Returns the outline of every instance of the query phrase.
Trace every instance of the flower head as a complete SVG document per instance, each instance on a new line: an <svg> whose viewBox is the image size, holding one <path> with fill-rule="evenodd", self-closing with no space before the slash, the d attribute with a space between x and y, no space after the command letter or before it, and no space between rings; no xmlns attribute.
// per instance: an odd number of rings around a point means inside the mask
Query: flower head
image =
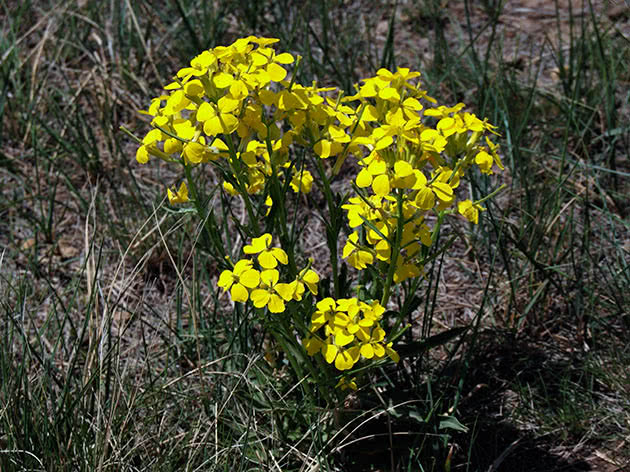
<svg viewBox="0 0 630 472"><path fill-rule="evenodd" d="M261 267L265 269L274 269L279 264L288 264L288 257L285 251L280 248L270 248L272 237L270 233L266 233L257 238L253 238L251 244L244 247L242 251L246 254L258 254L258 261Z"/></svg>
<svg viewBox="0 0 630 472"><path fill-rule="evenodd" d="M186 183L182 182L178 190L174 192L169 188L167 191L167 195L170 203L173 204L185 203L189 201L188 193L188 189Z"/></svg>
<svg viewBox="0 0 630 472"><path fill-rule="evenodd" d="M255 307L260 308L267 306L270 312L275 313L280 313L285 311L285 301L290 301L293 297L293 291L290 284L283 283L279 283L279 272L273 269L263 271L260 275L260 286L251 292L251 299Z"/></svg>
<svg viewBox="0 0 630 472"><path fill-rule="evenodd" d="M229 290L233 301L240 302L245 302L248 300L250 291L259 285L261 276L257 270L253 269L252 262L248 260L240 260L235 265L233 270L224 270L220 275L217 285L226 291Z"/></svg>

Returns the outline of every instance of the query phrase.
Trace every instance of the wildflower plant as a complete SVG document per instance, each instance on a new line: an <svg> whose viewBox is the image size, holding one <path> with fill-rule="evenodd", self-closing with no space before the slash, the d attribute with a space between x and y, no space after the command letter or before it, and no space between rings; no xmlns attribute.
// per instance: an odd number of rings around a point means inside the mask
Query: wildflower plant
<svg viewBox="0 0 630 472"><path fill-rule="evenodd" d="M356 86L356 93L347 97L337 88L301 85L295 81L299 58L273 50L275 39L250 36L202 53L174 75L173 80L143 113L150 117L151 129L141 141L135 157L143 165L156 158L181 169L182 181L166 192L171 205L191 205L203 221L209 222L208 192L197 177L209 165L222 180L219 191L227 198L241 200L248 219L233 222L247 241L230 255L214 236L216 254L226 255L217 284L236 303L246 304L277 339L298 375L306 369L317 382L345 388L357 387L352 372L381 360L400 361L394 343L403 330L404 305L394 306L391 293L396 292L401 300L412 296L423 278L426 262L449 246L436 247L443 218L457 213L476 225L484 202L497 191L475 202L466 197L463 184L475 170L487 175L504 168L492 138L496 127L464 110L464 105L440 106L422 88L418 73L402 67L394 71L382 69ZM325 285L305 255L309 249L296 247L301 228L289 216L291 206L299 205L315 190L322 193L327 205L321 210L330 261ZM333 191L330 183L348 173L344 194ZM342 259L355 270L354 275L345 275Z"/></svg>

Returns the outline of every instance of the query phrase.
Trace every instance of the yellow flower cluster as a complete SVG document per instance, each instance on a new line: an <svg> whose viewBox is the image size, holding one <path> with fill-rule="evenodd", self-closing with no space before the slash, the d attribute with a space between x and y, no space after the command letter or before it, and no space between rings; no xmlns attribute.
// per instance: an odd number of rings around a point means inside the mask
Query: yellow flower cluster
<svg viewBox="0 0 630 472"><path fill-rule="evenodd" d="M343 250L343 256L355 269L362 270L379 260L391 264L395 263L394 284L419 275L422 268L417 257L421 244L431 246L432 230L427 223L426 214L449 209L456 203L456 190L468 169L475 164L484 174L492 174L493 165L503 169L495 144L483 133L494 132L494 127L470 113L462 112L463 103L450 108L444 106L424 108L436 102L414 81L420 74L400 67L395 73L382 69L373 78L365 79L355 95L343 99L343 103L356 103L357 117L350 127L352 136L345 135L340 142L348 142L347 152L356 156L360 169L355 179L358 196L350 198L343 207L347 212L349 226L355 230L349 237ZM478 212L484 209L470 200L461 200L457 206L458 212L473 223L478 223ZM391 254L394 247L398 248L399 254ZM434 127L427 125L430 120L436 122Z"/></svg>
<svg viewBox="0 0 630 472"><path fill-rule="evenodd" d="M308 267L302 270L291 283L279 283L280 273L277 269L279 264L286 265L289 258L283 249L276 247L271 247L272 237L269 233L265 233L261 237L253 238L251 244L244 247L243 252L249 255L257 255L256 261L259 269L255 268L254 262L249 259L240 259L231 270L225 270L219 275L218 286L229 292L233 301L245 303L250 299L256 308L262 308L267 307L271 313L281 313L285 311L286 307L285 303L292 300L301 301L307 287L313 295L317 295L318 289L319 275Z"/></svg>
<svg viewBox="0 0 630 472"><path fill-rule="evenodd" d="M165 88L168 93L153 99L148 110L141 112L152 117L151 124L153 129L147 133L136 153L138 163L147 163L152 156L171 162L194 165L217 161L222 158L228 159L233 179L224 183L224 188L234 196L244 191L250 194L258 193L263 189L266 178L275 170L290 169L290 184L294 191L306 193L311 190L313 179L309 171L292 166L288 159L288 154L295 132L289 131L283 133L277 123L285 119L283 115L289 107L296 106L294 96L289 90L291 83L284 80L288 72L283 66L294 63L294 57L288 53L277 54L270 46L278 39L249 37L238 40L231 45L203 52L192 60L189 67L182 68ZM186 185L177 192L169 191L169 199L173 204L188 201ZM273 84L282 91L273 92Z"/></svg>
<svg viewBox="0 0 630 472"><path fill-rule="evenodd" d="M310 336L304 339L303 344L310 356L314 355L319 352L323 355L327 362L334 365L339 370L346 370L352 368L362 357L366 359L381 359L387 355L397 363L400 357L392 348L392 343L385 343L385 332L379 322L386 310L376 300L370 304L360 301L355 298L335 300L331 298L326 298L317 303L317 309L311 319Z"/></svg>
<svg viewBox="0 0 630 472"><path fill-rule="evenodd" d="M296 62L289 53L276 54L271 45L279 40L249 36L226 46L204 51L178 72L164 94L152 100L145 114L151 116L152 129L145 135L135 157L143 165L153 157L188 167L213 162L224 171L223 189L233 196L265 195L267 208L273 204L268 191L268 179L273 176L296 193L310 193L315 179L302 162L289 158L299 146L322 159L335 158L332 172L337 173L349 157L357 162L354 192L343 204L351 230L341 255L358 271L377 264L378 270L387 272L384 304L391 285L422 274L422 246L430 247L435 235L431 215L457 212L476 224L482 204L458 197L460 182L474 166L483 174L492 174L495 168L503 169L496 146L488 136L495 127L464 110L461 103L453 107L438 106L417 81L420 74L401 67L394 72L384 69L356 86L356 94L347 97L334 88L304 86L287 79L287 66ZM311 356L319 352L339 370L348 370L361 358L397 358L379 322L385 310L378 302L366 303L357 299L325 299L319 302L304 345ZM272 235L267 233L255 239L242 250L257 260L243 259L221 273L217 285L229 292L234 302L248 302L277 314L285 311L288 301L301 300L306 289L316 296L319 276L308 267L289 283L280 282L279 266L288 264L288 256L281 248L271 247ZM183 181L178 189L166 191L171 204L189 202L188 186ZM325 175L317 162L320 178Z"/></svg>

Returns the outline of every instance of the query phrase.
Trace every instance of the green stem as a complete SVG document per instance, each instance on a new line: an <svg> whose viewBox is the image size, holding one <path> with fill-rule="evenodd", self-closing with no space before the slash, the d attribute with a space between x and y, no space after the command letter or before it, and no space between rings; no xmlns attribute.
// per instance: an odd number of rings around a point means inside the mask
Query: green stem
<svg viewBox="0 0 630 472"><path fill-rule="evenodd" d="M307 352L301 346L297 346L293 340L295 339L293 332L288 323L286 317L281 315L280 324L281 328L280 332L273 331L272 333L281 345L292 367L300 379L305 377L302 366L306 366L309 372L318 385L323 385L319 374L308 357L303 355ZM308 380L301 383L310 397L315 403L317 399L314 392L308 382ZM332 405L333 403L328 391L326 388L321 388L320 392L328 404Z"/></svg>
<svg viewBox="0 0 630 472"><path fill-rule="evenodd" d="M474 202L474 204L481 204L490 199L491 199L500 192L507 186L506 184L502 184L502 185L488 195L479 200Z"/></svg>
<svg viewBox="0 0 630 472"><path fill-rule="evenodd" d="M401 191L397 191L397 206L398 210L396 234L393 247L391 249L391 253L390 264L385 284L381 301L381 305L385 307L389 299L394 276L399 255L403 229L404 225L403 202L403 195Z"/></svg>
<svg viewBox="0 0 630 472"><path fill-rule="evenodd" d="M249 220L254 230L254 232L257 236L261 235L260 227L258 223L258 220L255 216L249 195L244 186L241 176L242 172L237 169L236 162L238 158L232 137L231 135L225 135L228 148L230 155L230 162L229 160L230 167L237 181L238 187L238 191L244 201Z"/></svg>
<svg viewBox="0 0 630 472"><path fill-rule="evenodd" d="M288 231L287 216L285 201L286 187L283 188L278 172L278 167L275 158L270 137L271 133L268 124L267 127L268 131L266 141L267 149L272 170L271 183L271 188L270 192L275 210L275 214L280 220L279 225L281 245L287 254L288 258L288 266L291 278L297 276L297 265L295 259L295 254L294 245L292 244L290 231ZM278 225L273 226L278 230Z"/></svg>
<svg viewBox="0 0 630 472"><path fill-rule="evenodd" d="M407 292L407 296L403 305L400 310L400 315L394 324L391 330L392 333L398 333L395 338L397 338L401 336L403 332L407 330L407 327L403 328L399 334L398 331L405 315L409 315L409 303L414 295L417 291L422 278L419 276L414 278L410 286L410 290ZM391 341L395 339L389 339ZM424 263L421 265L424 266Z"/></svg>
<svg viewBox="0 0 630 472"><path fill-rule="evenodd" d="M196 211L202 222L202 236L207 249L210 250L211 246L211 234L209 228L206 226L208 221L205 209L202 204L197 191L196 185L192 176L191 166L187 164L184 164L184 170L188 188L192 196L192 200Z"/></svg>
<svg viewBox="0 0 630 472"><path fill-rule="evenodd" d="M331 265L333 280L333 290L335 298L341 298L340 289L338 263L337 247L336 244L340 229L338 223L338 209L335 204L329 180L327 177L320 158L314 157L316 168L322 182L324 195L326 199L328 207L330 219L329 227L331 233L327 241L330 253Z"/></svg>

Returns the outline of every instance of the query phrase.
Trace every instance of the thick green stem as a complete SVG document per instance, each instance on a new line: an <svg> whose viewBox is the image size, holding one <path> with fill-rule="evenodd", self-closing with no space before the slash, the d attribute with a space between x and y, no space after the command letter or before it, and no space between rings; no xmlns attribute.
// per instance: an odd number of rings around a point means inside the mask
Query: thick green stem
<svg viewBox="0 0 630 472"><path fill-rule="evenodd" d="M268 130L266 141L267 149L272 170L270 195L275 209L275 214L279 219L279 225L274 225L277 230L279 226L281 243L288 257L288 266L291 278L297 276L297 265L295 259L295 251L291 239L291 235L288 229L287 218L287 214L285 202L285 189L282 184L278 174L278 166L276 162L270 138L271 133L269 129Z"/></svg>
<svg viewBox="0 0 630 472"><path fill-rule="evenodd" d="M206 246L207 250L210 250L211 232L207 226L208 222L206 211L199 197L196 185L192 176L191 166L187 164L184 164L184 169L188 188L192 196L192 200L196 211L202 222L202 237Z"/></svg>

